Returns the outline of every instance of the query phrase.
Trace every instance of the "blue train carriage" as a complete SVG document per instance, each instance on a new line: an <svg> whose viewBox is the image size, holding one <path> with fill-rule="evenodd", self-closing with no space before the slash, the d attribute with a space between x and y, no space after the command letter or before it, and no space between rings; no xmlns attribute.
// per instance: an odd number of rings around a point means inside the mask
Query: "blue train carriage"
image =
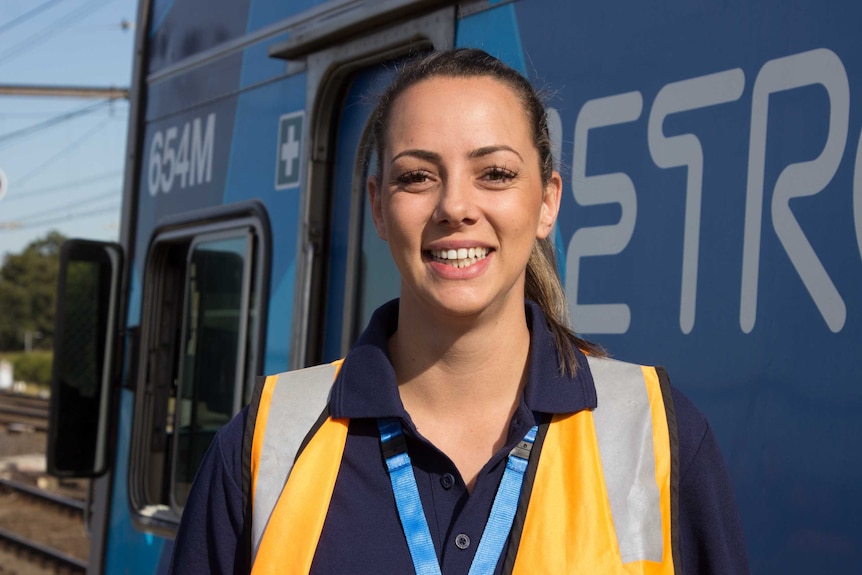
<svg viewBox="0 0 862 575"><path fill-rule="evenodd" d="M90 573L163 573L190 482L213 433L246 403L253 378L342 356L377 304L397 294L397 273L369 221L364 198L368 163L364 125L376 91L386 84L399 60L418 49L482 46L549 88L552 137L566 187L556 235L560 265L577 329L624 359L667 366L673 380L707 415L722 446L737 493L754 573L854 572L862 539L862 439L859 343L862 339L862 161L860 149L860 37L855 28L862 10L850 1L821 4L814 0L706 3L664 2L469 1L249 0L242 1L142 0L140 10L120 244L72 242L64 248L48 461L57 476L93 476L88 524L92 536Z"/></svg>

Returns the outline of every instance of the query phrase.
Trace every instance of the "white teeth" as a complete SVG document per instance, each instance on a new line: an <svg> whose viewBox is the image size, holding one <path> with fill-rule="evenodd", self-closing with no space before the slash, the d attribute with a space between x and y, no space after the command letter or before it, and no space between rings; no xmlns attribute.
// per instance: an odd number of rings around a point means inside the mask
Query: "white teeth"
<svg viewBox="0 0 862 575"><path fill-rule="evenodd" d="M440 250L432 250L431 255L434 259L456 268L463 268L471 266L488 255L488 248L480 247L473 247L469 248L464 248Z"/></svg>

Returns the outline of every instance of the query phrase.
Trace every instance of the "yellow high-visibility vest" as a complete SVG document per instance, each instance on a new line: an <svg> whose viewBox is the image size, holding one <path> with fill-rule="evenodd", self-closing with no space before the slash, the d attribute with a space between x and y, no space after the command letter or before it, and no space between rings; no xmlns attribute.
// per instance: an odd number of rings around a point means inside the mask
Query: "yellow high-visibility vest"
<svg viewBox="0 0 862 575"><path fill-rule="evenodd" d="M642 575L671 575L679 564L676 530L678 467L675 421L669 386L663 370L602 358L587 357L597 391L597 409L557 415L540 432L536 442L539 457L534 474L526 480L521 497L526 506L522 527L510 535L510 553L505 572L520 575L580 573ZM251 453L252 541L252 574L309 574L337 477L350 421L328 416L328 393L342 362L338 363L267 377L249 416L254 427Z"/></svg>

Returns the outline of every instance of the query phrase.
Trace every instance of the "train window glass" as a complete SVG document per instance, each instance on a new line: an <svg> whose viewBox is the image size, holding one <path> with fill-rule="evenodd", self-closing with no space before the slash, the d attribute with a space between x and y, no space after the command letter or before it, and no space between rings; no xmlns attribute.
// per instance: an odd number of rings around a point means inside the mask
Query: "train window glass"
<svg viewBox="0 0 862 575"><path fill-rule="evenodd" d="M173 431L172 499L176 507L184 505L193 478L214 435L240 409L241 389L235 382L244 381L244 333L247 317L245 301L245 279L248 266L249 237L239 237L199 242L190 249L186 273L185 312Z"/></svg>
<svg viewBox="0 0 862 575"><path fill-rule="evenodd" d="M382 304L399 296L400 277L389 253L388 244L377 236L368 202L367 185L368 175L377 171L377 160L368 119L376 103L371 94L380 94L390 82L398 66L397 62L389 61L359 70L352 75L339 109L332 176L327 288L326 297L318 303L326 309L323 355L319 359L310 353L310 363L331 361L344 355L367 324L374 310Z"/></svg>
<svg viewBox="0 0 862 575"><path fill-rule="evenodd" d="M227 423L248 401L254 378L261 370L262 331L259 319L264 316L266 278L264 250L269 234L251 218L234 221L201 224L157 234L151 245L144 277L140 358L133 430L133 448L129 476L130 498L139 523L152 530L173 530L187 498L190 485L217 430Z"/></svg>
<svg viewBox="0 0 862 575"><path fill-rule="evenodd" d="M373 221L370 207L366 201L361 204L363 211L362 222L360 264L357 289L358 296L359 328L364 329L375 309L391 299L398 297L400 288L400 275L389 252L388 244L378 236ZM377 153L372 153L367 163L366 173L360 183L366 182L370 171L377 171Z"/></svg>

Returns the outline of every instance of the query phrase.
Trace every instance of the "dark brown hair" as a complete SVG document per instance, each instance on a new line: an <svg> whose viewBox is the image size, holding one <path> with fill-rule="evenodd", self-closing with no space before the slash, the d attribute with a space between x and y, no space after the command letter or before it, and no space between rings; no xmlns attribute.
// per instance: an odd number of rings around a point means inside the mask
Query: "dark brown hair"
<svg viewBox="0 0 862 575"><path fill-rule="evenodd" d="M377 174L381 176L385 137L392 105L397 98L410 87L432 77L487 77L497 80L512 89L520 99L531 128L533 143L538 152L543 187L549 183L553 174L553 162L546 110L540 98L528 80L517 71L482 50L465 48L431 53L417 58L406 65L381 96L369 120L373 144L377 153ZM555 338L560 358L560 369L573 375L577 369L575 347L595 355L605 355L600 347L577 337L571 329L565 292L558 274L554 246L549 237L535 242L526 269L525 296L539 305Z"/></svg>

